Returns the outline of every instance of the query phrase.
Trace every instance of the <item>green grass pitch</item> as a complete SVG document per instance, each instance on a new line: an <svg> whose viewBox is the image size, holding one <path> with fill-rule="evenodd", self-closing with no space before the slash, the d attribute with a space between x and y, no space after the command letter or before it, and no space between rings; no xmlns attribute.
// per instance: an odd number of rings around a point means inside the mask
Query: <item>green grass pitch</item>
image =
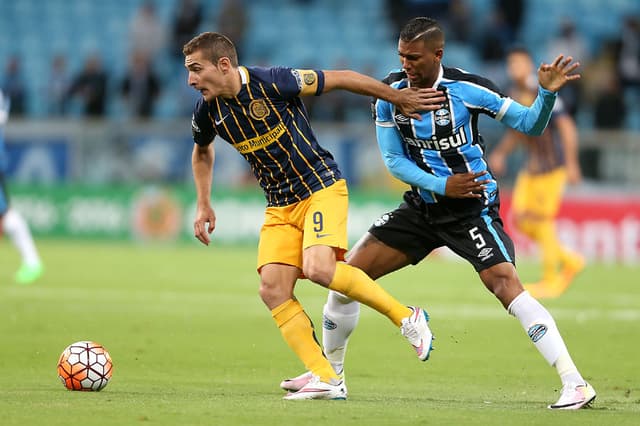
<svg viewBox="0 0 640 426"><path fill-rule="evenodd" d="M303 367L286 346L257 293L258 279L254 269L255 247L208 247L186 244L177 246L106 243L39 241L39 246L47 267L46 274L36 285L21 287L11 281L19 259L5 239L0 244L0 423L4 425L107 425L455 425L636 425L640 416L640 267L591 264L560 299L544 302L555 317L577 365L599 393L594 408L577 412L552 412L545 407L558 397L559 382L553 369L544 362L519 325L481 285L472 268L464 263L432 259L382 279L381 283L404 303L425 306L432 316L431 326L437 338L431 360L422 364L391 322L365 307L351 341L347 361L348 401L282 401L279 380L303 372ZM114 377L102 393L67 392L56 376L58 354L70 343L87 339L104 344L114 360ZM319 328L326 291L303 280L295 292ZM522 262L521 277L535 279L535 264Z"/></svg>

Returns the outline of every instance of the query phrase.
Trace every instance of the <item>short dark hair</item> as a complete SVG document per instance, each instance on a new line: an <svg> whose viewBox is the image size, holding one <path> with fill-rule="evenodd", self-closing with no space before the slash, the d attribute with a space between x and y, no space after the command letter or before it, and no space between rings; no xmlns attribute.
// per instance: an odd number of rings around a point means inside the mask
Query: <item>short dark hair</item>
<svg viewBox="0 0 640 426"><path fill-rule="evenodd" d="M417 17L410 20L403 28L400 34L400 38L402 41L409 42L413 41L419 38L425 42L432 40L442 42L444 45L444 32L442 28L436 20L428 17Z"/></svg>
<svg viewBox="0 0 640 426"><path fill-rule="evenodd" d="M527 56L530 58L532 58L531 52L524 46L522 45L514 45L509 48L507 52L507 56L514 54L522 54Z"/></svg>
<svg viewBox="0 0 640 426"><path fill-rule="evenodd" d="M185 56L192 54L197 51L203 51L207 59L216 65L220 58L225 57L229 58L232 66L237 67L238 65L238 61L236 49L232 41L227 37L219 33L213 32L203 32L185 44L182 51Z"/></svg>

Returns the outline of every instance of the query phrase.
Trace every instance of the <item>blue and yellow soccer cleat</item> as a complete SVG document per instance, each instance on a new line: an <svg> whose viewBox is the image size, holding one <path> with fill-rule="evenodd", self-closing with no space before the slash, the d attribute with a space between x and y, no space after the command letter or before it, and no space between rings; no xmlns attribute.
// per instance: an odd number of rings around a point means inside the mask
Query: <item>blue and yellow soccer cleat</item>
<svg viewBox="0 0 640 426"><path fill-rule="evenodd" d="M44 269L41 263L35 265L31 265L23 264L20 268L15 275L15 281L19 284L23 285L27 285L32 283L42 276Z"/></svg>

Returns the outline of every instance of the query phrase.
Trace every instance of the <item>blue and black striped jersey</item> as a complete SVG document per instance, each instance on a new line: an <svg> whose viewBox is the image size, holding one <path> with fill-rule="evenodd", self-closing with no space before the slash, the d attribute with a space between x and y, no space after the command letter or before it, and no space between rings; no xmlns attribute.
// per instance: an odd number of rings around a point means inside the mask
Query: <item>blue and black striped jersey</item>
<svg viewBox="0 0 640 426"><path fill-rule="evenodd" d="M303 70L279 67L271 68L249 67L239 67L242 84L240 92L233 98L218 97L210 102L201 99L197 102L192 119L192 130L195 144L209 145L217 134L233 146L249 163L253 172L264 191L269 206L285 206L305 199L314 192L327 187L341 179L341 174L331 154L320 146L311 128L307 112L299 95L306 94L320 95L324 86L324 74L317 70Z"/></svg>
<svg viewBox="0 0 640 426"><path fill-rule="evenodd" d="M530 107L526 107L503 95L492 82L484 78L455 68L442 67L433 86L444 93L445 100L437 111L422 112L422 120L415 120L403 115L391 103L377 99L375 107L376 131L378 142L385 164L393 175L412 185L414 193L431 216L441 218L471 215L499 202L497 182L491 175L484 157L484 143L478 129L478 118L482 113L526 134L540 136L549 122L557 94L542 87L538 87L538 95ZM489 172L480 179L489 180L479 199L446 197L446 182L451 175L467 172ZM408 86L406 75L400 71L389 74L387 81L394 88L401 89Z"/></svg>
<svg viewBox="0 0 640 426"><path fill-rule="evenodd" d="M485 149L483 140L478 129L478 114L483 113L495 118L504 112L510 99L501 94L498 88L490 81L482 77L462 71L456 68L442 67L437 83L437 89L443 92L446 99L441 108L433 112L424 113L421 121L411 119L403 115L394 105L382 100L376 102L375 115L376 125L386 127L396 127L400 134L408 155L421 169L435 176L444 177L458 173L486 171L488 167L483 157ZM420 188L415 188L426 203L443 203L462 207L479 203L475 200L452 199ZM408 86L408 80L403 72L391 72L384 81L399 90ZM485 206L496 201L498 191L495 179L489 175L491 181L488 185L482 201Z"/></svg>

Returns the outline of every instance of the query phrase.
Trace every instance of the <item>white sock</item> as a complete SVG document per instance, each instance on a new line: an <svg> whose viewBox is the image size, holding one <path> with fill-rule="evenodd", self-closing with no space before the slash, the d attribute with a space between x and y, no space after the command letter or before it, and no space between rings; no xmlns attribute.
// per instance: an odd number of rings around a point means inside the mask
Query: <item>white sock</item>
<svg viewBox="0 0 640 426"><path fill-rule="evenodd" d="M30 266L35 266L40 264L40 260L28 226L26 222L19 212L10 208L3 217L3 231L7 234L22 256L22 263Z"/></svg>
<svg viewBox="0 0 640 426"><path fill-rule="evenodd" d="M538 350L550 365L555 366L563 384L583 384L584 380L578 371L569 354L565 344L560 334L555 322L549 312L535 299L525 290L513 300L507 309L509 313L517 318Z"/></svg>
<svg viewBox="0 0 640 426"><path fill-rule="evenodd" d="M325 355L337 373L341 374L343 370L347 344L349 337L356 326L358 322L360 307L359 303L339 293L333 291L329 291L328 298L323 310L323 347Z"/></svg>

